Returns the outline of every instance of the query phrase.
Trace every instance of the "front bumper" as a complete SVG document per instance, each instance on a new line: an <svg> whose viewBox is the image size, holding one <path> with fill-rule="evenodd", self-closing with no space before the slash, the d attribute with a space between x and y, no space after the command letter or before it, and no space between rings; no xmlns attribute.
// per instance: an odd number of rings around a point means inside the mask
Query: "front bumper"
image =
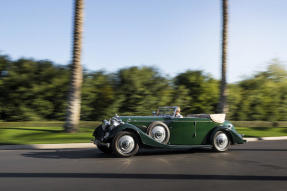
<svg viewBox="0 0 287 191"><path fill-rule="evenodd" d="M95 141L94 139L94 144L96 145L100 145L108 147L110 147L110 143L105 143L100 141L96 139Z"/></svg>

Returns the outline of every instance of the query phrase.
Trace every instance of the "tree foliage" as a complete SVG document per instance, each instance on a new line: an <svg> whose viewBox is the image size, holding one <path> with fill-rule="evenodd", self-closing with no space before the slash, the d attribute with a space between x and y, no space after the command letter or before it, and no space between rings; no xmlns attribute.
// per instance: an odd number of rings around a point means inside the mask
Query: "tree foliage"
<svg viewBox="0 0 287 191"><path fill-rule="evenodd" d="M187 90L187 94L184 96L188 97L188 99L184 105L181 107L183 107L183 111L188 114L195 113L210 113L215 112L218 101L219 87L219 82L210 76L206 74L205 74L201 71L187 71L183 73L182 73L175 77L175 85L178 87L182 87L182 88Z"/></svg>
<svg viewBox="0 0 287 191"><path fill-rule="evenodd" d="M124 68L114 73L108 73L101 71L92 72L88 71L84 71L84 78L82 90L82 97L81 120L101 120L109 117L117 113L120 115L151 115L152 111L156 110L158 106L175 105L180 106L184 115L195 113L214 113L219 99L219 81L202 71L187 71L179 74L173 78L162 75L157 69L150 67L131 67ZM70 71L69 66L62 66L56 65L49 61L37 61L30 59L21 59L13 61L9 57L1 55L0 58L0 120L7 121L48 120L64 120L67 103L68 90ZM270 121L287 120L287 71L278 60L273 60L265 71L255 73L254 75L235 84L228 84L228 101L229 109L228 118L234 120L266 120Z"/></svg>
<svg viewBox="0 0 287 191"><path fill-rule="evenodd" d="M66 67L58 66L53 65L50 61L35 61L27 59L20 59L14 62L13 62L7 57L2 56L0 63L1 68L0 85L0 119L9 121L24 120L58 119L63 121L64 114L66 95L69 72Z"/></svg>
<svg viewBox="0 0 287 191"><path fill-rule="evenodd" d="M118 94L117 89L115 86L113 76L109 74L106 74L102 72L97 72L85 75L82 90L82 105L81 120L89 120L102 119L111 115L113 115L118 112L118 108L121 100Z"/></svg>
<svg viewBox="0 0 287 191"><path fill-rule="evenodd" d="M238 83L236 88L233 85L233 91L229 99L231 105L233 110L230 117L235 120L263 120L272 121L283 120L287 120L286 110L287 96L286 97L287 89L287 72L283 65L280 64L278 60L273 60L270 64L266 71L258 72L253 76Z"/></svg>
<svg viewBox="0 0 287 191"><path fill-rule="evenodd" d="M116 87L117 85L121 101L121 104L119 108L119 112L125 114L150 114L152 108L157 109L154 107L161 105L161 106L169 104L171 98L172 88L170 87L168 79L161 76L154 68L144 67L140 68L136 67L132 67L120 70L116 75Z"/></svg>

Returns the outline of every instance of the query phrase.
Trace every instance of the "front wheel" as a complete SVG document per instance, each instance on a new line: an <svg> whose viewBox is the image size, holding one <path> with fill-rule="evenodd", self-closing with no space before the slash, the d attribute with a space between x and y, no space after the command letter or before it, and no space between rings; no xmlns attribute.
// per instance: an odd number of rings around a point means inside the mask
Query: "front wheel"
<svg viewBox="0 0 287 191"><path fill-rule="evenodd" d="M121 157L129 157L136 154L138 152L139 148L138 140L137 136L133 133L132 132L122 131L117 134L113 140L112 145L113 152L116 156Z"/></svg>
<svg viewBox="0 0 287 191"><path fill-rule="evenodd" d="M217 131L214 135L212 139L213 149L218 152L223 152L228 150L230 146L230 141L228 136L225 132L221 131Z"/></svg>

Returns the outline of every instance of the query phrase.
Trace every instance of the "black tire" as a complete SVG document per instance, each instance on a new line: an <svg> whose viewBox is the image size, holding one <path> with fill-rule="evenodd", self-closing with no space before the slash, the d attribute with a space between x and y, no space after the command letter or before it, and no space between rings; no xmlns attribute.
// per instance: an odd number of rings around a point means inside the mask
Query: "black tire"
<svg viewBox="0 0 287 191"><path fill-rule="evenodd" d="M137 154L137 153L139 149L139 141L137 135L134 133L126 131L120 131L114 138L112 144L112 151L115 156L120 157L129 157L134 155Z"/></svg>
<svg viewBox="0 0 287 191"><path fill-rule="evenodd" d="M170 131L167 125L164 123L160 121L155 121L151 123L147 129L147 134L152 137L152 138L160 143L165 144L167 144L169 141L170 135ZM156 127L159 128L158 134L158 138L156 134L157 133L153 133L153 129L154 131ZM165 136L163 137L160 136Z"/></svg>
<svg viewBox="0 0 287 191"><path fill-rule="evenodd" d="M107 153L108 154L112 152L112 149L111 148L104 145L97 144L97 148L104 153Z"/></svg>
<svg viewBox="0 0 287 191"><path fill-rule="evenodd" d="M223 131L216 131L213 136L212 139L212 141L213 149L218 152L223 152L227 151L230 147L230 140L228 134L227 134Z"/></svg>

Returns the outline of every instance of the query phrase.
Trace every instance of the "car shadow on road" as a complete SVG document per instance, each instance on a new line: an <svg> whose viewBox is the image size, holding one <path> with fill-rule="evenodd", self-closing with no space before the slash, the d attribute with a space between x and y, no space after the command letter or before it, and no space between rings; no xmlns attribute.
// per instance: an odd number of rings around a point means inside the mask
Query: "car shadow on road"
<svg viewBox="0 0 287 191"><path fill-rule="evenodd" d="M151 174L145 173L147 174L127 173L71 173L46 173L48 172L42 173L20 173L14 172L12 173L0 173L0 178L81 178L114 179L148 179L177 180L175 179L184 180L219 180L242 181L259 181L257 180L264 181L287 181L287 176L271 176L237 175L215 175L185 174Z"/></svg>
<svg viewBox="0 0 287 191"><path fill-rule="evenodd" d="M263 152L268 151L276 151L280 152L283 151L287 151L287 149L269 149L265 148L261 149L253 148L248 149L244 148L237 148L235 149L231 149L231 151L236 151L234 152L243 151L253 151L251 152L255 151L259 151Z"/></svg>
<svg viewBox="0 0 287 191"><path fill-rule="evenodd" d="M71 159L90 158L113 158L113 156L112 155L103 153L97 149L61 149L57 150L47 150L35 151L22 154L25 157L37 158L54 159L62 159L60 158Z"/></svg>
<svg viewBox="0 0 287 191"><path fill-rule="evenodd" d="M159 155L174 155L187 154L204 153L213 153L214 151L210 149L204 148L194 148L192 149L143 149L136 155L138 156L142 156Z"/></svg>
<svg viewBox="0 0 287 191"><path fill-rule="evenodd" d="M110 154L102 153L100 150L96 149L61 149L57 150L47 150L35 151L22 154L22 156L27 157L36 158L57 159L65 158L66 159L70 159L91 158L116 158L114 155ZM164 149L141 149L139 153L135 156L132 157L143 156L152 156L173 155L188 154L199 153L208 153L213 152L213 151L205 149L178 149L174 150L174 149L170 150Z"/></svg>

